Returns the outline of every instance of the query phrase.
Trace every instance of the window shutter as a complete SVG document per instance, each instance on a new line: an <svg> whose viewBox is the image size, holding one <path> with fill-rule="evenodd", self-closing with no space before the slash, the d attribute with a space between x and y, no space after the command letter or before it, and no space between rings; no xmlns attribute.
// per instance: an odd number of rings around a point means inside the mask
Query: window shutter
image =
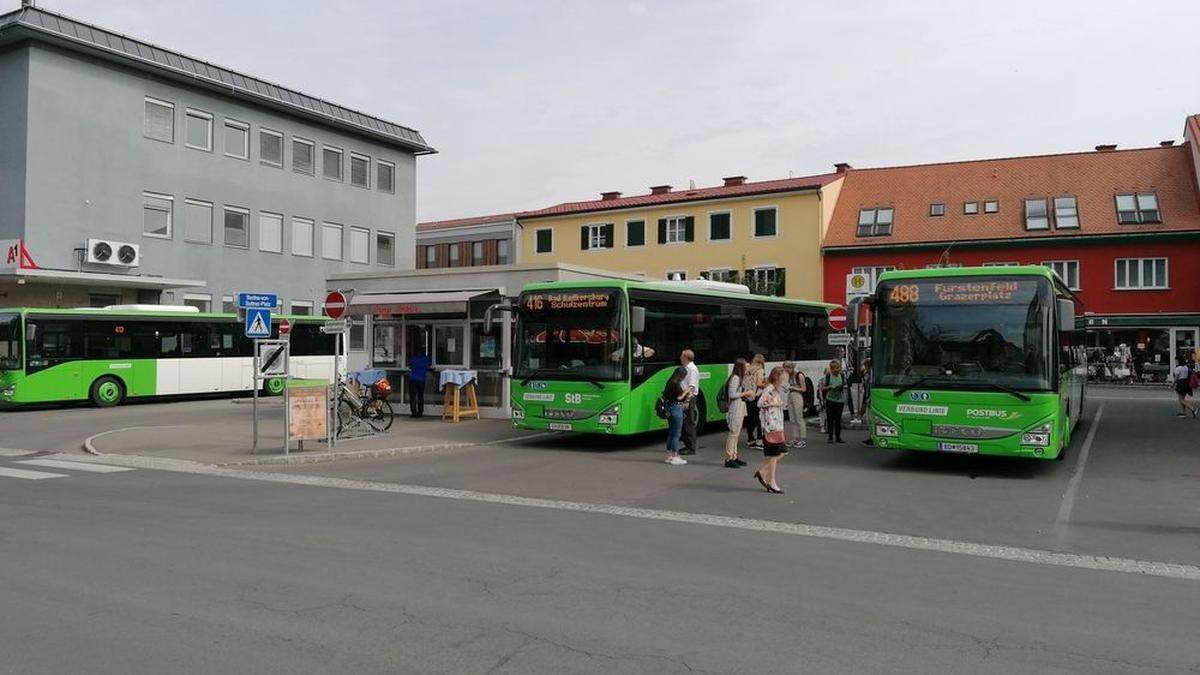
<svg viewBox="0 0 1200 675"><path fill-rule="evenodd" d="M667 219L658 219L658 244L666 244L667 226Z"/></svg>
<svg viewBox="0 0 1200 675"><path fill-rule="evenodd" d="M589 250L589 226L581 226L581 250Z"/></svg>
<svg viewBox="0 0 1200 675"><path fill-rule="evenodd" d="M694 217L689 216L685 218L685 241L690 242L694 242Z"/></svg>
<svg viewBox="0 0 1200 675"><path fill-rule="evenodd" d="M423 245L418 245L416 248L416 266L418 269L422 269L426 268L427 252L427 246Z"/></svg>
<svg viewBox="0 0 1200 675"><path fill-rule="evenodd" d="M614 237L614 224L610 223L604 225L602 229L604 241L604 246L607 248L615 248Z"/></svg>
<svg viewBox="0 0 1200 675"><path fill-rule="evenodd" d="M485 265L493 265L497 264L497 240L485 240L483 248Z"/></svg>
<svg viewBox="0 0 1200 675"><path fill-rule="evenodd" d="M439 244L437 247L437 251L436 258L438 267L442 267L443 268L448 266L449 253L448 252L448 244Z"/></svg>

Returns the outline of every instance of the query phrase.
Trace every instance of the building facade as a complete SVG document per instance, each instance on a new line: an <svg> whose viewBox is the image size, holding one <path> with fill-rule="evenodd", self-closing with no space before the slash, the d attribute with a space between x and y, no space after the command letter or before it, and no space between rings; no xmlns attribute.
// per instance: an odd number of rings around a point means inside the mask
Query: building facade
<svg viewBox="0 0 1200 675"><path fill-rule="evenodd" d="M647 278L694 279L699 278L744 283L759 293L815 300L822 297L820 245L844 175L840 173L750 183L742 176L727 177L721 186L676 191L667 185L651 187L648 194L625 198L618 192L602 193L600 200L567 203L517 214L519 257L523 263L555 262L643 275Z"/></svg>
<svg viewBox="0 0 1200 675"><path fill-rule="evenodd" d="M418 223L416 230L416 242L415 259L417 269L427 269L508 265L517 263L515 246L516 219L513 213Z"/></svg>
<svg viewBox="0 0 1200 675"><path fill-rule="evenodd" d="M434 151L416 131L35 7L27 6L0 17L0 175L0 240L25 252L25 265L0 260L0 305L89 306L132 302L186 304L216 311L229 308L240 291L277 292L287 312L315 312L329 276L344 272L413 267L416 157Z"/></svg>
<svg viewBox="0 0 1200 675"><path fill-rule="evenodd" d="M1183 144L1164 142L1157 147L1125 150L1103 145L1090 152L848 171L824 246L826 302L845 303L845 277L852 272L878 276L884 270L939 266L1038 264L1051 266L1082 301L1094 377L1162 381L1174 356L1200 347L1200 289L1192 272L1200 262L1200 196L1192 118Z"/></svg>

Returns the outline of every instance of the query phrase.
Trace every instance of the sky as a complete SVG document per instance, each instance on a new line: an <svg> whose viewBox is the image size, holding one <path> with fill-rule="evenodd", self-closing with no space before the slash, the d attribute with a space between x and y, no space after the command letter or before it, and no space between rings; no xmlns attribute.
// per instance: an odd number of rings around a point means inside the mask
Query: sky
<svg viewBox="0 0 1200 675"><path fill-rule="evenodd" d="M864 167L1085 150L1103 142L1138 148L1181 137L1185 115L1199 112L1200 2L1191 0L904 1L781 2L608 0L377 1L223 0L184 3L141 0L38 0L39 5L417 129L440 153L417 159L417 219L423 221L517 211L598 197L604 190L643 195L651 184L712 186L731 174L758 180L825 173L838 161Z"/></svg>

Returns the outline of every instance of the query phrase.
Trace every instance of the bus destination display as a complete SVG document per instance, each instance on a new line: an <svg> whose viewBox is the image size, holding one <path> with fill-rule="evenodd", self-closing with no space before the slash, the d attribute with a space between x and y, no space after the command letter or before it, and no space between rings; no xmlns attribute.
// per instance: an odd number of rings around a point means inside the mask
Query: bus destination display
<svg viewBox="0 0 1200 675"><path fill-rule="evenodd" d="M894 285L887 293L887 301L889 305L932 304L945 304L966 305L1023 302L1021 290L1036 291L1036 284L1006 280L1002 281L976 281L930 282Z"/></svg>
<svg viewBox="0 0 1200 675"><path fill-rule="evenodd" d="M585 310L608 310L613 306L614 296L610 292L596 291L560 291L552 292L533 293L526 295L523 304L525 310L533 312Z"/></svg>

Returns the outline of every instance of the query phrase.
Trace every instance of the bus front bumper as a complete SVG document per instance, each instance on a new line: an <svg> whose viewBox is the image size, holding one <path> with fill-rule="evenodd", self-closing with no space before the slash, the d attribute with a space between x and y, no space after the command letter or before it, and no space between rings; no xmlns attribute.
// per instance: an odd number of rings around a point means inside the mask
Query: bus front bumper
<svg viewBox="0 0 1200 675"><path fill-rule="evenodd" d="M1040 425L1027 430L1014 429L1012 434L1000 438L988 439L947 438L903 431L898 425L883 421L871 425L870 433L873 444L879 448L904 451L938 452L948 454L968 454L1055 459L1060 453L1060 444L1048 425Z"/></svg>

